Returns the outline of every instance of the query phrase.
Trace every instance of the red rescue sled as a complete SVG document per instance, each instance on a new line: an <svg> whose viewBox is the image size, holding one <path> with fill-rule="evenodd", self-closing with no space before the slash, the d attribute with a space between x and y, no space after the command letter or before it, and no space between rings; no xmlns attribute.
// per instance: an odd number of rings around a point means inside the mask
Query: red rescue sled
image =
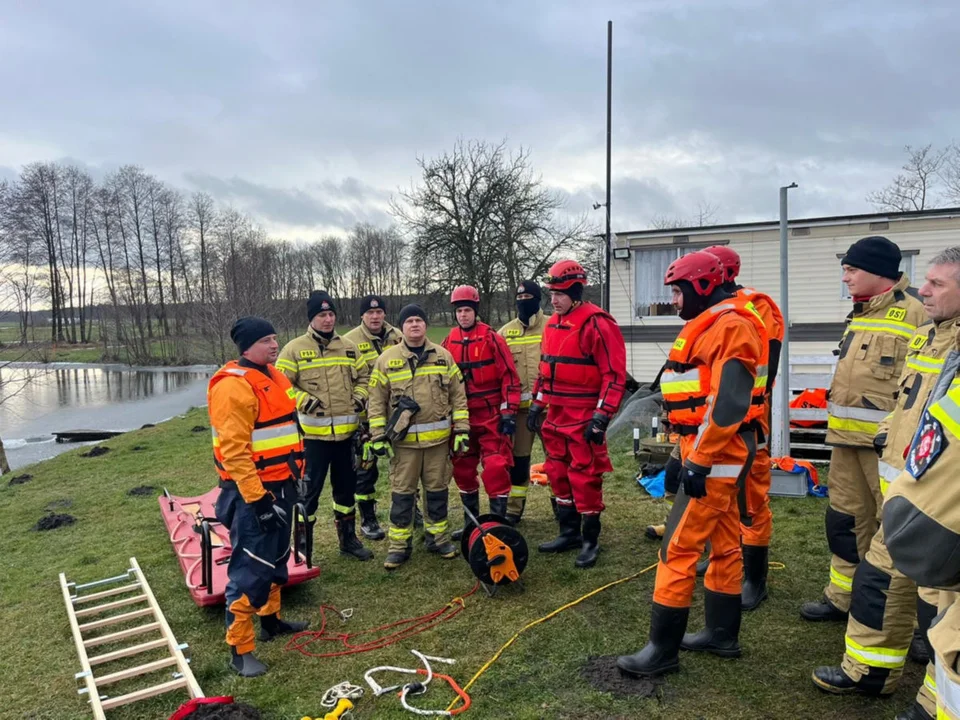
<svg viewBox="0 0 960 720"><path fill-rule="evenodd" d="M198 606L223 605L227 579L227 566L231 551L228 531L216 520L214 509L220 490L215 488L200 496L192 497L171 496L166 490L159 498L162 516L179 561L189 592ZM289 578L286 586L297 585L320 575L320 568L312 565L310 555L310 542L306 554L293 550L288 561ZM301 527L303 510L299 505L293 513L295 521L294 537L299 537L305 529Z"/></svg>

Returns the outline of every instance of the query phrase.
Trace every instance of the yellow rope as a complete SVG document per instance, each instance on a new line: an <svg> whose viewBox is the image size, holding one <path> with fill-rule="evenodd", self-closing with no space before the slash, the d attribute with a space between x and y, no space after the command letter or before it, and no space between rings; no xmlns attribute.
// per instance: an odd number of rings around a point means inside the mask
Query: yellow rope
<svg viewBox="0 0 960 720"><path fill-rule="evenodd" d="M502 654L508 648L526 631L554 617L565 610L577 605L602 591L637 578L650 571L656 569L657 564L655 563L636 573L601 586L573 601L566 604L544 616L527 624L515 634L495 653L493 657L484 664L463 688L464 692L468 691L472 686L493 664ZM447 708L448 712L452 711L460 700L458 696Z"/></svg>

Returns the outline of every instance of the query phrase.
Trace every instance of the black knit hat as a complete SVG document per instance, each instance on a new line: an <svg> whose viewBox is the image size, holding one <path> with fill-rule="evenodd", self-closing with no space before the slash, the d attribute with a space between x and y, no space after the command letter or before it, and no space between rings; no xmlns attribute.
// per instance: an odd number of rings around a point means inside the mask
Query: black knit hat
<svg viewBox="0 0 960 720"><path fill-rule="evenodd" d="M307 311L308 321L312 321L315 316L321 312L326 311L332 311L336 315L336 308L330 295L325 290L313 290L307 301Z"/></svg>
<svg viewBox="0 0 960 720"><path fill-rule="evenodd" d="M425 323L428 323L427 315L419 305L411 304L402 308L399 315L399 324L402 330L402 328L407 319L414 317L418 317L424 320Z"/></svg>
<svg viewBox="0 0 960 720"><path fill-rule="evenodd" d="M382 296L371 294L362 298L360 302L359 312L362 315L369 310L374 309L379 309L386 312L386 304Z"/></svg>
<svg viewBox="0 0 960 720"><path fill-rule="evenodd" d="M898 280L902 274L899 268L902 257L900 249L895 243L882 236L870 236L861 239L850 246L840 263L889 279Z"/></svg>
<svg viewBox="0 0 960 720"><path fill-rule="evenodd" d="M530 294L538 301L542 300L542 290L540 284L534 280L522 280L517 289L517 295L524 294Z"/></svg>
<svg viewBox="0 0 960 720"><path fill-rule="evenodd" d="M277 334L271 323L263 318L249 316L238 319L231 328L230 335L231 339L236 345L241 355L262 338Z"/></svg>

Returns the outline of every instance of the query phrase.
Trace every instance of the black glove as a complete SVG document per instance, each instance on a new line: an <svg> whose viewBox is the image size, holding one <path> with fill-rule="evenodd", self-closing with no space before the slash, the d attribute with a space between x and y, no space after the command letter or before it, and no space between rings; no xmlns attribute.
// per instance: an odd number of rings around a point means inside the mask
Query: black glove
<svg viewBox="0 0 960 720"><path fill-rule="evenodd" d="M277 531L288 525L287 514L284 509L279 506L274 504L275 497L269 491L266 494L252 504L256 519L259 527L262 532L267 533Z"/></svg>
<svg viewBox="0 0 960 720"><path fill-rule="evenodd" d="M707 479L707 475L684 467L681 473L683 488L686 495L691 498L701 498L706 496L707 492L706 483Z"/></svg>
<svg viewBox="0 0 960 720"><path fill-rule="evenodd" d="M501 416L499 423L498 432L503 435L512 436L516 433L517 426L516 423L516 416L512 414L505 414Z"/></svg>
<svg viewBox="0 0 960 720"><path fill-rule="evenodd" d="M882 456L884 450L886 445L887 439L887 434L888 433L884 432L877 435L873 438L873 445L874 449L878 456Z"/></svg>
<svg viewBox="0 0 960 720"><path fill-rule="evenodd" d="M542 423L538 420L545 409L544 405L534 403L529 407L526 423L527 429L532 433L537 433Z"/></svg>
<svg viewBox="0 0 960 720"><path fill-rule="evenodd" d="M322 404L320 399L305 392L301 391L298 395L298 410L303 413L308 415L313 413L322 408Z"/></svg>
<svg viewBox="0 0 960 720"><path fill-rule="evenodd" d="M609 421L609 417L603 413L595 412L587 425L584 433L584 437L587 442L599 445L603 444L605 440L605 434Z"/></svg>
<svg viewBox="0 0 960 720"><path fill-rule="evenodd" d="M668 460L665 466L665 490L670 493L676 495L679 491L681 480L682 463L680 459L671 456Z"/></svg>

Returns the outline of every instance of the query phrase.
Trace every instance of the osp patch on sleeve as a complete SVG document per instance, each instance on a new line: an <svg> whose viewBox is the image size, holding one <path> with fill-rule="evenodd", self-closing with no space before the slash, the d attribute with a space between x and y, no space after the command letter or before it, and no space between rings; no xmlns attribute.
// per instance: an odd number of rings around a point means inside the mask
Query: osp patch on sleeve
<svg viewBox="0 0 960 720"><path fill-rule="evenodd" d="M906 469L914 479L918 480L937 459L948 444L941 424L927 410L923 416L906 456Z"/></svg>
<svg viewBox="0 0 960 720"><path fill-rule="evenodd" d="M885 315L885 319L888 319L896 321L902 321L906 318L907 310L904 308L890 308Z"/></svg>
<svg viewBox="0 0 960 720"><path fill-rule="evenodd" d="M396 368L400 368L404 367L404 360L401 358L388 359L388 367L396 369Z"/></svg>

